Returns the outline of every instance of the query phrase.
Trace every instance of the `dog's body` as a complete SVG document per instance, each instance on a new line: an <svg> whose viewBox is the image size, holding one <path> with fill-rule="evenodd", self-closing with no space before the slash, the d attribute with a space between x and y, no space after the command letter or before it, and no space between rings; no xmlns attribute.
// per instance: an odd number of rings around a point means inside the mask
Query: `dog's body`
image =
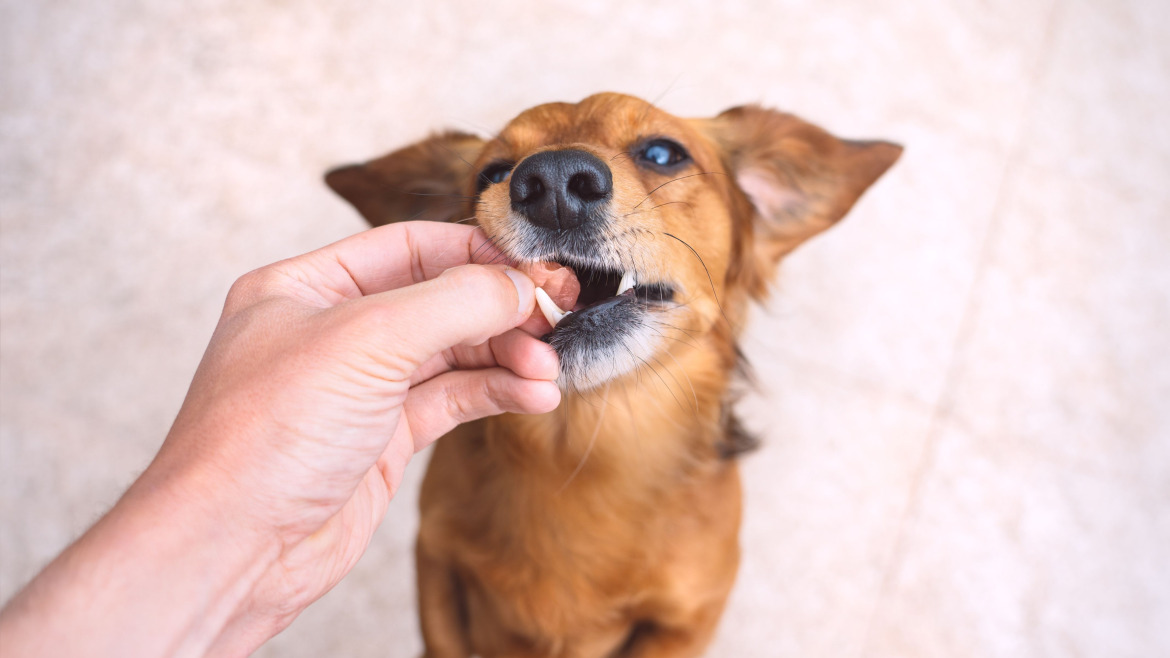
<svg viewBox="0 0 1170 658"><path fill-rule="evenodd" d="M665 408L635 414L623 400L603 405L569 397L561 413L537 418L498 418L464 426L437 446L422 492L422 523L417 550L423 629L430 654L438 656L605 656L632 642L634 630L676 647L702 647L710 637L734 578L738 562L739 480L734 461L706 458L699 435L690 450L671 450L668 442L678 439L680 418L669 418ZM589 438L596 432L597 444L586 460ZM569 478L584 459L586 464L570 483Z"/></svg>
<svg viewBox="0 0 1170 658"><path fill-rule="evenodd" d="M604 93L575 104L550 104L526 111L490 142L456 132L441 135L368 163L332 171L326 180L376 225L418 216L440 220L473 218L516 264L557 263L574 268L581 294L554 297L572 313L560 320L560 308L545 312L549 324L534 321L560 355L565 396L559 409L543 416L503 415L462 426L437 443L423 487L417 557L420 612L428 656L698 656L711 638L737 572L741 495L735 455L751 445L732 414L733 382L740 362L735 342L751 298L761 299L780 257L842 217L866 188L896 160L902 149L886 142L846 142L792 116L752 107L736 108L709 120L681 120L634 98Z"/></svg>

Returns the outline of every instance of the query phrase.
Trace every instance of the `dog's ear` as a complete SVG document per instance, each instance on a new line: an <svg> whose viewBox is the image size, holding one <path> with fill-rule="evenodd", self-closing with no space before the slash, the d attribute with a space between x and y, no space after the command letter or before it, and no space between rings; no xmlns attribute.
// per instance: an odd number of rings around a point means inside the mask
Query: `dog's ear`
<svg viewBox="0 0 1170 658"><path fill-rule="evenodd" d="M473 175L473 165L484 143L478 136L458 132L445 132L365 163L338 167L326 173L325 181L332 190L351 203L372 226L408 220L448 221L456 218L465 204L468 178Z"/></svg>
<svg viewBox="0 0 1170 658"><path fill-rule="evenodd" d="M750 267L754 279L748 287L761 295L779 260L806 240L830 227L844 216L866 189L876 181L900 156L903 147L886 141L853 141L840 139L823 130L792 115L754 106L731 108L707 122L708 131L722 148L736 183L750 201L754 215L752 231L755 237Z"/></svg>

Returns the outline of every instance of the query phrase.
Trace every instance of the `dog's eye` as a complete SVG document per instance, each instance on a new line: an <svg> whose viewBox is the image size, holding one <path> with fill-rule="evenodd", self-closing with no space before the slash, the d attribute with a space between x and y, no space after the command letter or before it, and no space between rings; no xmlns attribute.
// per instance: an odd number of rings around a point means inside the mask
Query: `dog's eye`
<svg viewBox="0 0 1170 658"><path fill-rule="evenodd" d="M507 180L514 165L503 161L498 161L490 164L481 172L477 179L477 194L480 193L490 185L503 182Z"/></svg>
<svg viewBox="0 0 1170 658"><path fill-rule="evenodd" d="M658 167L665 168L673 167L690 159L689 155L683 147L674 141L666 139L655 139L643 145L637 153L640 160Z"/></svg>

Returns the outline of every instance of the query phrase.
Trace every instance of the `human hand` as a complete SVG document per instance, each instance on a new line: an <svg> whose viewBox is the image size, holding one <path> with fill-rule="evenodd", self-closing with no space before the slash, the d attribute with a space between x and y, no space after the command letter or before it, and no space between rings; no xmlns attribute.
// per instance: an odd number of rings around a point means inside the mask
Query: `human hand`
<svg viewBox="0 0 1170 658"><path fill-rule="evenodd" d="M499 412L542 413L559 404L557 355L530 334L547 327L534 311L533 280L496 262L504 258L477 228L420 222L383 226L243 276L231 290L220 321L174 425L154 461L113 508L0 610L0 644L8 655L172 656L245 655L284 628L299 612L339 581L356 563L378 525L412 455L457 424Z"/></svg>
<svg viewBox="0 0 1170 658"><path fill-rule="evenodd" d="M477 228L419 222L380 227L303 256L265 267L241 278L231 290L220 321L178 417L160 453L135 488L171 487L180 482L188 494L213 502L223 521L261 542L276 542L278 552L215 643L215 653L248 652L289 624L296 614L342 579L364 551L414 453L460 423L501 412L542 413L559 404L556 355L551 348L517 328L534 310L533 284L526 276L500 265L465 265L496 262L501 256Z"/></svg>

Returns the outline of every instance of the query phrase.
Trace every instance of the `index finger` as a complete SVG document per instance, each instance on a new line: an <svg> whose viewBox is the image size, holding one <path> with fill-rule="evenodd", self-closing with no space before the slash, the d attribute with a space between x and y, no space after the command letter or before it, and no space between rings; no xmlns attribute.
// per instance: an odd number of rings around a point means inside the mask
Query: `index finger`
<svg viewBox="0 0 1170 658"><path fill-rule="evenodd" d="M420 221L413 221L380 226L349 237L318 250L311 255L334 261L344 268L363 296L395 289L432 279L448 269L469 263L486 264L496 263L513 264L487 237L480 228L460 224Z"/></svg>

